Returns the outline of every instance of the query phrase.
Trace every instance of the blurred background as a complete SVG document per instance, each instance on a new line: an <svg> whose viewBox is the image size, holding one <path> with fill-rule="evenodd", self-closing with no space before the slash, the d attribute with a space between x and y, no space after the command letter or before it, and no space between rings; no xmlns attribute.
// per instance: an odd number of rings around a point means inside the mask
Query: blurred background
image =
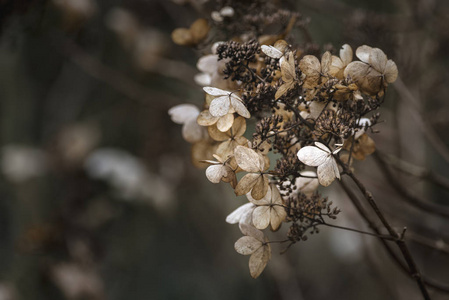
<svg viewBox="0 0 449 300"><path fill-rule="evenodd" d="M187 27L199 17L210 18L211 11L220 7L212 0L0 0L0 106L1 120L0 239L0 300L81 299L422 299L415 282L402 273L375 238L329 228L295 245L281 256L282 246L274 245L272 259L262 276L254 281L249 275L247 258L236 253L233 244L241 235L238 226L225 224L225 217L246 200L242 197L236 198L228 185L214 185L205 178L204 171L193 167L190 158L190 145L182 139L181 126L173 123L166 112L171 107L184 102L202 106L203 93L193 80L197 59L204 54L200 50L176 45L170 39L171 32L178 27ZM313 42L323 49L334 49L335 54L347 42L355 49L364 44L380 48L398 64L400 79L388 90L377 134L372 134L379 154L355 164L356 173L372 192L398 231L407 226L406 239L421 270L442 285L449 285L449 224L448 220L449 136L449 3L444 0L310 0L277 2L285 8L297 11L310 20L309 29ZM335 224L369 230L339 186L335 183L323 191L342 211ZM298 44L307 42L300 32L293 31L290 39ZM447 299L449 294L430 288L433 299ZM284 237L287 227L269 237Z"/></svg>

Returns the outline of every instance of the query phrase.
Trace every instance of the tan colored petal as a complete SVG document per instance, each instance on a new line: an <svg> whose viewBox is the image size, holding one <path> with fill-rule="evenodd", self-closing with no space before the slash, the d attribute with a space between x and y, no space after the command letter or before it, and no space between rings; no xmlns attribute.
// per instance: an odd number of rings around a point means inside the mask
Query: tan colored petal
<svg viewBox="0 0 449 300"><path fill-rule="evenodd" d="M234 122L234 115L229 113L224 116L219 118L216 125L218 130L222 132L225 132L229 130L233 124Z"/></svg>
<svg viewBox="0 0 449 300"><path fill-rule="evenodd" d="M191 160L194 166L198 168L205 168L209 166L209 165L201 162L202 160L209 159L213 159L213 153L215 152L218 145L214 142L208 141L202 141L192 144L191 151Z"/></svg>
<svg viewBox="0 0 449 300"><path fill-rule="evenodd" d="M372 48L372 49L370 57L370 64L374 69L380 73L384 73L386 64L387 64L387 57L383 51L381 49L377 48Z"/></svg>
<svg viewBox="0 0 449 300"><path fill-rule="evenodd" d="M281 206L273 206L270 211L270 219L271 229L274 231L278 230L283 221L286 219L287 214L285 208Z"/></svg>
<svg viewBox="0 0 449 300"><path fill-rule="evenodd" d="M242 146L237 146L235 149L234 153L236 161L239 167L248 172L258 172L262 170L262 168L260 158L256 151L253 150L249 148Z"/></svg>
<svg viewBox="0 0 449 300"><path fill-rule="evenodd" d="M220 132L222 131L218 130L217 126L211 126L207 127L210 137L216 141L225 141L231 138L230 133L229 131L225 132Z"/></svg>
<svg viewBox="0 0 449 300"><path fill-rule="evenodd" d="M303 57L299 63L299 67L301 70L306 76L306 78L304 84L304 88L314 88L319 82L321 70L321 65L319 61L315 56L311 55L307 55Z"/></svg>
<svg viewBox="0 0 449 300"><path fill-rule="evenodd" d="M275 100L279 99L281 97L295 86L296 82L295 81L292 81L285 83L279 87L275 95Z"/></svg>
<svg viewBox="0 0 449 300"><path fill-rule="evenodd" d="M251 190L257 182L260 176L262 175L255 173L248 173L238 182L236 187L235 188L235 193L237 196L244 195L251 191ZM260 199L263 197L259 198Z"/></svg>
<svg viewBox="0 0 449 300"><path fill-rule="evenodd" d="M202 18L198 18L190 27L190 30L193 37L193 39L195 43L196 44L200 42L206 38L210 29L210 27L207 20Z"/></svg>
<svg viewBox="0 0 449 300"><path fill-rule="evenodd" d="M189 46L194 44L194 39L190 29L184 28L177 28L172 32L171 37L174 43L175 43L182 46Z"/></svg>
<svg viewBox="0 0 449 300"><path fill-rule="evenodd" d="M231 105L234 109L236 113L237 113L243 117L248 118L250 118L251 115L250 114L246 107L241 100L239 100L233 97L231 97Z"/></svg>
<svg viewBox="0 0 449 300"><path fill-rule="evenodd" d="M260 241L262 243L266 242L265 241L265 237L263 233L263 232L248 224L242 224L242 226L240 226L241 231L244 235L253 237Z"/></svg>
<svg viewBox="0 0 449 300"><path fill-rule="evenodd" d="M255 183L251 191L251 195L255 200L259 200L263 198L267 193L269 187L269 183L267 175L259 175L258 173L259 177Z"/></svg>
<svg viewBox="0 0 449 300"><path fill-rule="evenodd" d="M244 255L248 255L252 254L257 250L262 247L262 242L251 236L244 236L237 240L234 246L236 251L240 254Z"/></svg>
<svg viewBox="0 0 449 300"><path fill-rule="evenodd" d="M321 73L322 75L326 75L330 72L329 71L331 64L332 60L332 56L330 52L328 51L327 51L322 55L321 62Z"/></svg>
<svg viewBox="0 0 449 300"><path fill-rule="evenodd" d="M252 254L249 260L249 265L250 273L253 278L257 278L263 271L271 257L271 249L269 244L267 244L262 247L261 247Z"/></svg>
<svg viewBox="0 0 449 300"><path fill-rule="evenodd" d="M262 230L268 227L270 223L270 218L271 214L270 210L271 210L269 206L259 206L254 209L252 217L253 223L253 224L256 228Z"/></svg>
<svg viewBox="0 0 449 300"><path fill-rule="evenodd" d="M343 62L344 66L346 66L352 61L353 57L353 51L351 47L347 44L344 44L340 50L339 54L340 54L341 61Z"/></svg>
<svg viewBox="0 0 449 300"><path fill-rule="evenodd" d="M246 121L243 117L240 117L236 118L234 123L232 127L232 133L234 137L239 137L243 135L245 133L246 129Z"/></svg>
<svg viewBox="0 0 449 300"><path fill-rule="evenodd" d="M198 115L197 119L197 123L201 126L210 126L216 123L219 119L219 117L216 117L212 116L208 110L204 110Z"/></svg>
<svg viewBox="0 0 449 300"><path fill-rule="evenodd" d="M396 65L394 61L390 60L389 59L386 65L384 73L385 81L388 83L392 83L397 80L398 74L398 70Z"/></svg>

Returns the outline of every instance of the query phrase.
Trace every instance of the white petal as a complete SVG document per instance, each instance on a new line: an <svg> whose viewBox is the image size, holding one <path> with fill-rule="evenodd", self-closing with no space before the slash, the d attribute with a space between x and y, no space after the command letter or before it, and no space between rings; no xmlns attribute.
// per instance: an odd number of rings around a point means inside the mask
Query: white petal
<svg viewBox="0 0 449 300"><path fill-rule="evenodd" d="M211 76L209 74L205 73L199 73L195 75L194 78L195 83L201 86L206 86L211 84L212 80Z"/></svg>
<svg viewBox="0 0 449 300"><path fill-rule="evenodd" d="M251 203L247 203L239 207L226 217L226 222L230 224L234 224L239 223L241 219L242 219L250 212L252 212L255 207L255 205Z"/></svg>
<svg viewBox="0 0 449 300"><path fill-rule="evenodd" d="M305 164L311 166L319 166L324 163L329 156L330 154L327 152L322 150L322 149L312 146L307 146L300 149L297 154L299 160Z"/></svg>
<svg viewBox="0 0 449 300"><path fill-rule="evenodd" d="M314 143L315 145L316 146L322 150L328 153L330 153L331 152L329 148L325 145L320 142L316 142Z"/></svg>
<svg viewBox="0 0 449 300"><path fill-rule="evenodd" d="M251 116L245 105L241 101L236 99L233 97L231 97L231 104L234 109L237 113L243 117L248 118Z"/></svg>
<svg viewBox="0 0 449 300"><path fill-rule="evenodd" d="M211 181L213 183L219 183L223 177L224 176L226 175L226 171L223 165L210 165L206 170L206 176L210 182Z"/></svg>
<svg viewBox="0 0 449 300"><path fill-rule="evenodd" d="M223 90L218 88L212 87L203 87L203 90L208 94L214 96L218 96L229 95L231 92Z"/></svg>
<svg viewBox="0 0 449 300"><path fill-rule="evenodd" d="M197 63L197 68L202 72L210 74L215 73L217 70L218 60L218 56L216 55L207 55L200 58Z"/></svg>
<svg viewBox="0 0 449 300"><path fill-rule="evenodd" d="M199 114L199 110L195 105L189 104L182 104L173 107L169 109L168 113L171 117L172 121L178 124L183 124L189 120L196 118Z"/></svg>
<svg viewBox="0 0 449 300"><path fill-rule="evenodd" d="M226 95L225 96L221 96L216 98L212 100L209 110L212 116L219 117L221 117L227 114L228 114L230 105L229 97L230 96Z"/></svg>
<svg viewBox="0 0 449 300"><path fill-rule="evenodd" d="M334 164L335 162L333 157L328 157L325 162L318 166L317 171L319 183L324 186L328 186L335 180L336 176L334 168Z"/></svg>
<svg viewBox="0 0 449 300"><path fill-rule="evenodd" d="M283 56L283 52L279 51L279 50L272 46L270 46L262 45L261 48L262 52L264 52L267 56L278 59L282 57Z"/></svg>
<svg viewBox="0 0 449 300"><path fill-rule="evenodd" d="M187 122L183 125L182 132L183 137L186 141L190 143L194 143L199 141L203 139L203 138L206 134L205 132L205 128L198 125L195 118Z"/></svg>
<svg viewBox="0 0 449 300"><path fill-rule="evenodd" d="M359 47L358 47L356 51L356 55L361 61L366 63L370 63L370 57L372 50L372 48L366 45L364 45Z"/></svg>

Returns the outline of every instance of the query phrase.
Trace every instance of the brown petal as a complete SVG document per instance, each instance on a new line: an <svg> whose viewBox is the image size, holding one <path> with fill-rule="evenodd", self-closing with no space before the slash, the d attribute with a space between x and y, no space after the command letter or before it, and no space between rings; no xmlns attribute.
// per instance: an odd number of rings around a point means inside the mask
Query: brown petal
<svg viewBox="0 0 449 300"><path fill-rule="evenodd" d="M260 176L262 175L255 173L248 173L238 182L236 187L235 189L235 193L237 196L244 195L250 191L254 186L257 182ZM258 198L261 199L262 197Z"/></svg>
<svg viewBox="0 0 449 300"><path fill-rule="evenodd" d="M252 199L258 200L262 199L267 193L269 185L268 183L268 179L267 175L259 175L258 173L259 177L255 183L253 188L251 191L251 196L254 198Z"/></svg>
<svg viewBox="0 0 449 300"><path fill-rule="evenodd" d="M249 260L249 265L250 273L253 278L257 278L263 271L271 257L271 249L269 245L270 244L267 244L262 247L261 247L252 254Z"/></svg>

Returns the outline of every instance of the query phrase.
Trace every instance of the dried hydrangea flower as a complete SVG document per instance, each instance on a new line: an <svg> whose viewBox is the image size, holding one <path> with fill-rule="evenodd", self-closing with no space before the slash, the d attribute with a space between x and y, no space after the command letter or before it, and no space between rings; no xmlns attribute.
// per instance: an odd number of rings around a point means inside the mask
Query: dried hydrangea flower
<svg viewBox="0 0 449 300"><path fill-rule="evenodd" d="M257 206L250 202L248 203L244 203L246 204L240 206L236 209L230 214L226 217L226 222L230 224L234 224L238 223L241 230L243 230L241 228L242 224L251 225L252 223L252 214L253 212L256 207Z"/></svg>
<svg viewBox="0 0 449 300"><path fill-rule="evenodd" d="M329 74L339 79L344 79L344 71L347 65L352 62L353 55L353 51L351 47L347 44L344 44L340 50L339 55L340 53L340 57L334 56L332 56L331 64L329 70Z"/></svg>
<svg viewBox="0 0 449 300"><path fill-rule="evenodd" d="M250 273L253 278L257 278L262 272L271 258L271 248L268 239L264 236L263 232L251 226L243 224L241 227L242 232L245 236L236 241L235 245L235 249L239 254L246 255L251 255L249 261L249 265Z"/></svg>
<svg viewBox="0 0 449 300"><path fill-rule="evenodd" d="M197 118L199 114L199 109L195 106L191 104L183 104L172 107L168 112L171 117L172 121L178 124L183 124L182 133L183 137L186 141L190 143L194 143L207 138L207 133L205 129L197 124Z"/></svg>
<svg viewBox="0 0 449 300"><path fill-rule="evenodd" d="M231 166L228 163L228 162L218 155L214 154L213 156L218 161L204 160L205 163L211 164L206 170L206 178L213 183L218 183L222 181L230 183L233 188L235 188L237 181L235 173Z"/></svg>
<svg viewBox="0 0 449 300"><path fill-rule="evenodd" d="M251 196L256 200L262 199L266 194L268 190L268 175L263 173L265 166L265 160L263 155L258 153L254 150L243 146L237 146L234 151L234 156L236 160L238 166L244 171L248 172L238 183L235 189L236 196L248 194L246 193L251 192Z"/></svg>
<svg viewBox="0 0 449 300"><path fill-rule="evenodd" d="M295 68L295 60L292 52L290 52L287 60L284 60L281 64L281 69L282 79L284 83L280 86L275 95L275 99L277 100L287 92L294 87L297 82L297 78Z"/></svg>
<svg viewBox="0 0 449 300"><path fill-rule="evenodd" d="M267 228L270 224L271 230L275 231L279 229L281 224L285 219L287 214L284 207L284 202L278 188L273 184L271 184L268 189L267 193L262 199L258 200L253 199L250 193L246 195L249 201L257 206L254 210L252 216L252 223L256 228L261 230Z"/></svg>
<svg viewBox="0 0 449 300"><path fill-rule="evenodd" d="M215 97L211 102L209 109L211 115L215 117L221 117L229 113L230 108L232 107L236 113L246 118L250 118L250 114L249 112L243 103L243 100L235 93L227 91L212 87L204 87L203 89L206 93Z"/></svg>
<svg viewBox="0 0 449 300"><path fill-rule="evenodd" d="M356 51L356 56L362 61L355 61L350 63L346 68L344 72L345 77L350 76L363 92L371 95L375 95L383 92L384 87L395 81L398 75L398 70L396 65L392 60L388 60L384 52L380 49L370 47L365 45L359 47Z"/></svg>
<svg viewBox="0 0 449 300"><path fill-rule="evenodd" d="M317 167L317 172L319 183L324 186L329 186L336 178L340 179L340 175L338 167L335 159L333 155L339 152L342 149L340 148L332 152L331 150L323 144L319 142L315 142L315 146L307 146L300 149L297 154L299 160L305 164L309 166Z"/></svg>
<svg viewBox="0 0 449 300"><path fill-rule="evenodd" d="M246 122L244 118L238 117L234 122L230 129L225 132L221 132L216 126L212 126L208 127L208 132L211 138L221 143L217 149L217 154L225 158L230 157L234 153L234 149L239 145L247 145L248 141L243 135L246 130Z"/></svg>
<svg viewBox="0 0 449 300"><path fill-rule="evenodd" d="M320 82L321 77L327 76L329 72L332 58L331 54L327 51L322 55L321 64L317 57L311 55L307 55L303 57L299 63L299 67L305 76L304 84L303 87L307 89L312 89L316 87Z"/></svg>

